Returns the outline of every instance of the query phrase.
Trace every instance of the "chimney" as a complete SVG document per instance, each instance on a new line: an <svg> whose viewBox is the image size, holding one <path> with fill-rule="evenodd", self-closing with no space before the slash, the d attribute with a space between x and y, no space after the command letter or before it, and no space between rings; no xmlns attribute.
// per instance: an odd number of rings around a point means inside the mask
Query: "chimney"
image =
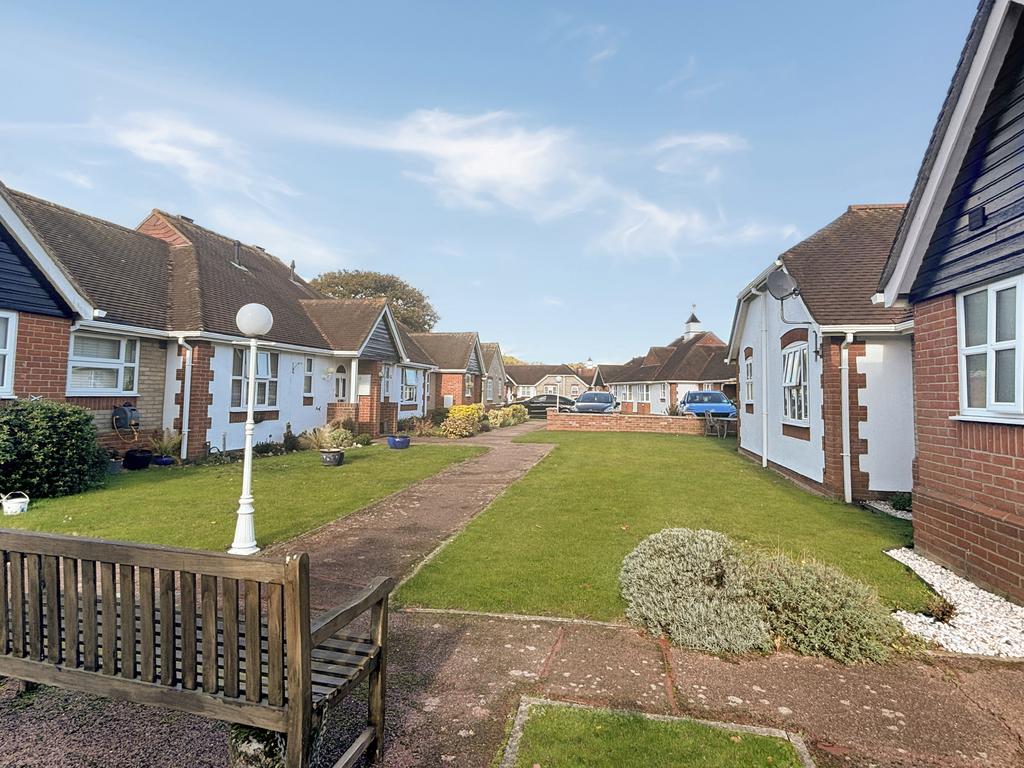
<svg viewBox="0 0 1024 768"><path fill-rule="evenodd" d="M701 323L695 313L696 305L694 304L690 315L686 322L683 336L684 340L689 340L695 337L697 334L702 332L702 328Z"/></svg>
<svg viewBox="0 0 1024 768"><path fill-rule="evenodd" d="M290 263L290 280L294 282L296 277L295 271L296 263L294 259Z"/></svg>
<svg viewBox="0 0 1024 768"><path fill-rule="evenodd" d="M233 264L237 267L245 269L241 261L240 254L240 243L237 239L234 242L234 251Z"/></svg>

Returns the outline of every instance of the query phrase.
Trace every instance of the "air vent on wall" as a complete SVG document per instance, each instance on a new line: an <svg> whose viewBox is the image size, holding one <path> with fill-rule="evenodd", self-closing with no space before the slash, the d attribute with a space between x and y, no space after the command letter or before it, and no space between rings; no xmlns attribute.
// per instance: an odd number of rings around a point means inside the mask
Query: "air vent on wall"
<svg viewBox="0 0 1024 768"><path fill-rule="evenodd" d="M968 222L969 230L972 231L980 229L985 225L987 218L986 212L984 206L979 206L968 211Z"/></svg>

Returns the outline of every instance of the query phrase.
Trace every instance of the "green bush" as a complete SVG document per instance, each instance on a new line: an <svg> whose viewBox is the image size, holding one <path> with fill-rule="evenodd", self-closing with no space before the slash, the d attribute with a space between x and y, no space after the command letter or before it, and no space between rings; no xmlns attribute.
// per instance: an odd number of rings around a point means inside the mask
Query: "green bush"
<svg viewBox="0 0 1024 768"><path fill-rule="evenodd" d="M55 497L77 493L100 484L105 480L108 462L107 455L97 444L92 412L80 407L60 402L42 401L13 401L0 408L0 492L23 491L31 497Z"/></svg>
<svg viewBox="0 0 1024 768"><path fill-rule="evenodd" d="M256 456L271 456L282 455L286 452L283 444L268 440L254 443L253 448L253 454Z"/></svg>
<svg viewBox="0 0 1024 768"><path fill-rule="evenodd" d="M903 492L899 492L894 494L890 497L889 502L895 511L911 511L912 507L912 495L909 493Z"/></svg>
<svg viewBox="0 0 1024 768"><path fill-rule="evenodd" d="M750 574L741 549L723 534L708 530L666 529L645 539L624 559L619 579L622 594L627 603L626 616L656 635L667 635L675 644L715 653L738 653L751 650L767 650L770 646L770 637L764 611L752 598L747 584Z"/></svg>
<svg viewBox="0 0 1024 768"><path fill-rule="evenodd" d="M782 553L757 557L750 584L758 600L765 606L772 633L785 645L801 654L826 656L844 663L885 660L902 633L899 626L880 603L874 591L870 587L847 576L834 567L814 561L797 562Z"/></svg>
<svg viewBox="0 0 1024 768"><path fill-rule="evenodd" d="M767 651L782 644L801 654L825 656L844 663L884 660L903 633L871 589L830 566L813 561L797 562L783 554L766 554L737 544L721 533L706 530L666 529L645 539L624 559L620 575L620 588L627 605L626 616L655 634L667 636L678 645L716 653Z"/></svg>
<svg viewBox="0 0 1024 768"><path fill-rule="evenodd" d="M285 452L293 452L302 449L302 444L300 438L293 433L290 422L286 424L282 442Z"/></svg>
<svg viewBox="0 0 1024 768"><path fill-rule="evenodd" d="M457 411L453 408L446 419L440 424L439 431L442 436L452 439L459 439L473 436L479 428L480 421L476 412L471 409Z"/></svg>
<svg viewBox="0 0 1024 768"><path fill-rule="evenodd" d="M528 410L525 406L518 404L506 406L506 410L511 414L510 424L513 425L524 423L529 420L529 414Z"/></svg>
<svg viewBox="0 0 1024 768"><path fill-rule="evenodd" d="M364 433L356 435L353 439L353 443L356 445L365 447L372 443L372 439L369 434Z"/></svg>
<svg viewBox="0 0 1024 768"><path fill-rule="evenodd" d="M449 408L439 407L428 410L427 418L434 427L439 427L445 420L448 416L449 412Z"/></svg>
<svg viewBox="0 0 1024 768"><path fill-rule="evenodd" d="M417 428L418 421L417 417L412 416L397 420L397 431L400 433L413 433Z"/></svg>

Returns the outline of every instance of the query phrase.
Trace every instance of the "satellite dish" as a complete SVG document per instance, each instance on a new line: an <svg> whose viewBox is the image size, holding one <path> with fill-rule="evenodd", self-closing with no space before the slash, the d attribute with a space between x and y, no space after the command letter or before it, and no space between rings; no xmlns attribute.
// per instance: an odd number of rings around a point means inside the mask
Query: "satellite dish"
<svg viewBox="0 0 1024 768"><path fill-rule="evenodd" d="M799 293L799 289L796 282L790 274L780 269L769 274L767 278L767 288L770 294L779 301L783 301Z"/></svg>

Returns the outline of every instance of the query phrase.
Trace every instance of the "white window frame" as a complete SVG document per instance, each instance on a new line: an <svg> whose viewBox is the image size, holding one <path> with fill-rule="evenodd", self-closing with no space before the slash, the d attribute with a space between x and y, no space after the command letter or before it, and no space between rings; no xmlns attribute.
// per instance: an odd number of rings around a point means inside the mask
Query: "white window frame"
<svg viewBox="0 0 1024 768"><path fill-rule="evenodd" d="M1024 417L1024 333L1024 275L1020 275L961 292L957 295L958 377L960 400L960 411L962 415L979 417L992 416L1001 418L1012 417ZM966 315L964 307L966 298L982 292L987 292L986 343L967 347L966 342ZM995 403L995 365L996 351L1015 350L1014 381L1015 398L1013 402ZM1009 288L1016 288L1016 294L1014 340L1000 342L995 341L997 307L995 294ZM986 354L986 405L982 407L968 407L968 387L966 357L977 354Z"/></svg>
<svg viewBox="0 0 1024 768"><path fill-rule="evenodd" d="M314 357L306 357L304 363L303 388L303 393L304 397L313 397L313 381Z"/></svg>
<svg viewBox="0 0 1024 768"><path fill-rule="evenodd" d="M401 401L406 403L411 402L416 402L417 398L417 373L416 369L410 368L402 368ZM412 373L412 382L409 384L408 375Z"/></svg>
<svg viewBox="0 0 1024 768"><path fill-rule="evenodd" d="M76 331L70 335L66 385L66 395L71 396L134 396L138 394L139 371L139 361L141 353L141 343L137 337L116 337L108 335ZM98 368L115 370L117 378L115 387L109 388L73 387L72 382L72 372L74 368ZM97 358L85 356L76 356L74 350L75 340L81 338L94 338L106 341L117 341L119 345L119 358ZM123 389L126 369L133 369L133 386L128 389ZM134 361L125 360L130 344L134 344Z"/></svg>
<svg viewBox="0 0 1024 768"><path fill-rule="evenodd" d="M474 387L473 374L467 372L464 376L464 398L472 399L474 395Z"/></svg>
<svg viewBox="0 0 1024 768"><path fill-rule="evenodd" d="M650 384L637 384L638 391L637 395L639 403L650 403Z"/></svg>
<svg viewBox="0 0 1024 768"><path fill-rule="evenodd" d="M782 351L782 396L783 400L782 423L805 427L809 425L809 397L808 374L809 361L807 341L799 341L786 346ZM795 411L799 415L792 415Z"/></svg>
<svg viewBox="0 0 1024 768"><path fill-rule="evenodd" d="M486 399L491 403L494 399L494 380L488 376L487 382Z"/></svg>
<svg viewBox="0 0 1024 768"><path fill-rule="evenodd" d="M544 394L549 394L553 395L557 394L557 386L552 384L544 385Z"/></svg>
<svg viewBox="0 0 1024 768"><path fill-rule="evenodd" d="M580 388L578 384L573 384L570 389L570 395L574 398L578 397L580 392Z"/></svg>
<svg viewBox="0 0 1024 768"><path fill-rule="evenodd" d="M392 393L393 365L384 362L381 367L381 382L380 389L382 402L386 398L390 401Z"/></svg>
<svg viewBox="0 0 1024 768"><path fill-rule="evenodd" d="M745 376L745 403L754 403L755 384L754 377L754 367L753 356L745 358L744 364Z"/></svg>
<svg viewBox="0 0 1024 768"><path fill-rule="evenodd" d="M280 358L279 353L265 350L257 350L255 379L256 383L254 410L277 410L280 393ZM243 411L247 410L248 385L248 361L249 352L247 348L233 347L231 362L232 367L231 371L229 395L230 411ZM234 399L235 381L240 382L240 401L237 405ZM241 375L235 373L236 353L241 353Z"/></svg>
<svg viewBox="0 0 1024 768"><path fill-rule="evenodd" d="M7 333L5 338L0 338L0 397L14 397L14 383L15 361L18 333L17 335L18 313L0 310L0 318L7 320Z"/></svg>

